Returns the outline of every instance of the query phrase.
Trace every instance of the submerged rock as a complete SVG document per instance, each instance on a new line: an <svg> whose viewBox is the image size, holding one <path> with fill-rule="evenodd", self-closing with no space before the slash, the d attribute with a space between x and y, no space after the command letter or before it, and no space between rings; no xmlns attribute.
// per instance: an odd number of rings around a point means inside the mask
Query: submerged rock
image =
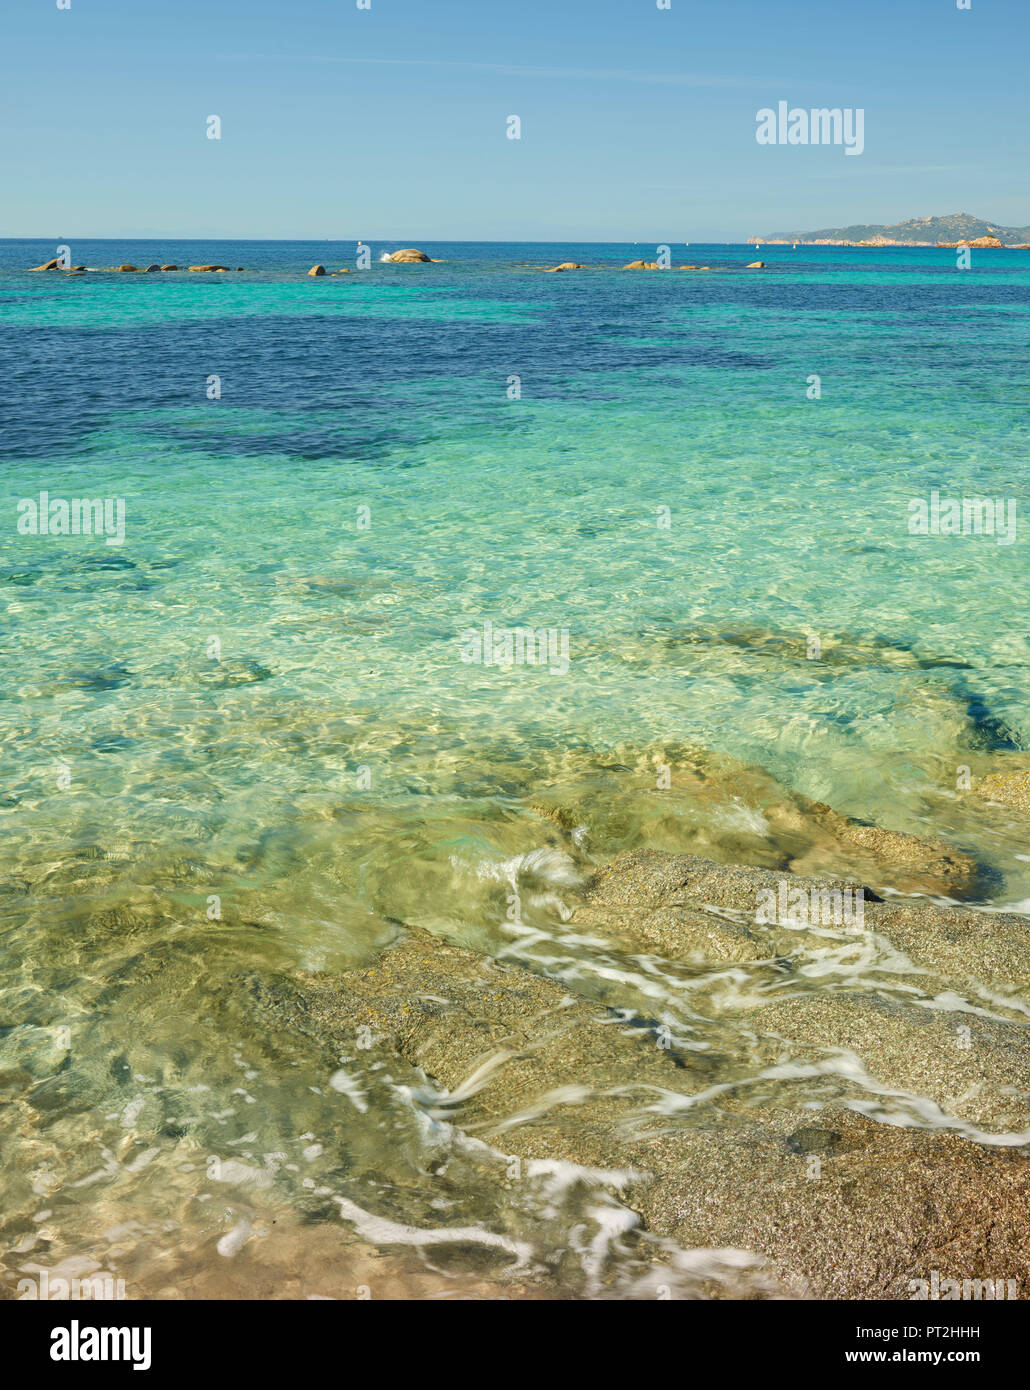
<svg viewBox="0 0 1030 1390"><path fill-rule="evenodd" d="M122 555L107 553L87 554L79 562L79 568L92 571L133 570L137 568L135 562Z"/></svg>
<svg viewBox="0 0 1030 1390"><path fill-rule="evenodd" d="M895 698L948 700L966 727L954 729L956 744L975 751L1020 751L1024 745L1020 735L1002 712L993 709L986 693L979 685L982 675L959 654L921 650L916 644L877 635L843 632L804 633L735 625L659 623L642 630L640 644L624 650L623 659L639 663L674 661L695 647L703 652L690 655L733 661L736 652L741 673L751 668L805 671L805 679L819 681L830 668L844 668L932 673L932 683L919 681Z"/></svg>
<svg viewBox="0 0 1030 1390"><path fill-rule="evenodd" d="M58 681L54 683L55 690L62 687L93 691L100 691L119 688L129 683L133 674L121 663L113 663L105 667L93 669L78 668L70 670Z"/></svg>
<svg viewBox="0 0 1030 1390"><path fill-rule="evenodd" d="M548 273L556 273L585 268L584 266L578 263L566 262L550 268Z"/></svg>
<svg viewBox="0 0 1030 1390"><path fill-rule="evenodd" d="M878 864L888 863L893 870L905 871L928 887L936 885L938 891L951 892L973 888L978 876L978 865L973 857L936 839L886 829L841 815L824 804L798 797L798 802L813 818L816 824L830 834L853 863L866 862L872 871ZM805 872L805 856L801 856L790 865L794 872Z"/></svg>
<svg viewBox="0 0 1030 1390"><path fill-rule="evenodd" d="M976 783L973 789L976 795L985 801L1000 804L1025 815L1030 815L1030 768L1006 773L996 773L986 776Z"/></svg>
<svg viewBox="0 0 1030 1390"><path fill-rule="evenodd" d="M697 748L668 745L657 754L631 747L614 750L608 765L584 770L574 761L569 773L550 769L548 789L534 797L533 809L568 832L587 826L593 844L629 849L644 845L799 873L854 875L875 886L905 892L959 893L973 890L981 873L974 857L940 840L877 827L846 816L783 785L762 768ZM655 773L664 767L667 784L659 791Z"/></svg>
<svg viewBox="0 0 1030 1390"><path fill-rule="evenodd" d="M5 1037L0 1042L0 1073L12 1068L27 1072L33 1078L45 1077L59 1071L69 1053L70 1043L67 1029L51 1026L46 1027L24 1025L5 1030Z"/></svg>
<svg viewBox="0 0 1030 1390"><path fill-rule="evenodd" d="M274 672L251 657L236 658L224 657L218 660L192 661L180 668L182 677L206 686L229 688L266 681L273 677Z"/></svg>

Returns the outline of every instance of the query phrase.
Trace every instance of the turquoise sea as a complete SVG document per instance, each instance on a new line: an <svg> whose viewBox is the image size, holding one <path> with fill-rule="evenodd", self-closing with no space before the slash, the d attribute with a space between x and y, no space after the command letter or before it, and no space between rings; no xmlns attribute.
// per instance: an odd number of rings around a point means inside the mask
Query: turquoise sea
<svg viewBox="0 0 1030 1390"><path fill-rule="evenodd" d="M0 652L0 1222L0 1281L32 1263L82 1262L124 1277L136 1296L210 1290L252 1234L296 1221L299 1292L324 1292L302 1253L342 1228L332 1193L424 1229L434 1212L422 1131L375 1100L363 1111L332 1090L307 1053L261 1033L243 1003L248 972L332 972L367 958L406 923L496 954L510 945L505 900L528 854L561 853L554 894L626 847L682 848L740 862L767 863L768 797L805 796L859 820L948 842L981 864L973 902L1030 907L1030 846L1018 818L970 803L968 778L1025 765L1029 756L1030 251L974 251L967 271L949 250L674 245L671 271L622 270L654 246L421 243L438 264L386 265L378 258L403 243L371 243L372 266L358 270L355 243L70 242L72 264L226 263L243 274L30 274L61 242L0 242ZM19 533L20 502L41 496L123 502L125 537ZM989 498L1018 519L1013 535L910 533L910 503ZM488 664L467 659L484 627L545 629L568 662ZM491 1223L498 1194L467 1179L446 1221ZM533 1241L559 1241L576 1215L527 1216ZM416 1295L436 1289L415 1255L394 1277ZM676 769L690 763L712 794L676 789ZM484 1279L482 1264L457 1262L446 1278ZM536 930L561 919L542 894ZM572 259L586 268L549 276L541 268ZM252 1175L212 1178L231 1160ZM314 262L349 275L308 278Z"/></svg>

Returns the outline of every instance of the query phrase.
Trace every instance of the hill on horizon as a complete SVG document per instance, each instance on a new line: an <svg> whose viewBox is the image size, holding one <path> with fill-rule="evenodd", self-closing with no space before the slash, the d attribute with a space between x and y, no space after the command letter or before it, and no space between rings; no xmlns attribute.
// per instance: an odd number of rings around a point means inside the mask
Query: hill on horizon
<svg viewBox="0 0 1030 1390"><path fill-rule="evenodd" d="M916 218L894 224L862 224L812 231L772 233L759 239L766 242L791 241L807 242L824 241L867 241L877 238L914 245L977 239L986 236L996 236L1005 246L1030 242L1030 227L1013 228L986 221L965 213L957 213L941 217Z"/></svg>

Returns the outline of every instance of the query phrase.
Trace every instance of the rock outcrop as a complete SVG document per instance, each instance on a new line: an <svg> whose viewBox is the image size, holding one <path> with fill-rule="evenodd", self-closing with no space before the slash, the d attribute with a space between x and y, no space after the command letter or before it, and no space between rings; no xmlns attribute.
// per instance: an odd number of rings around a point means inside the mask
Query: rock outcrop
<svg viewBox="0 0 1030 1390"><path fill-rule="evenodd" d="M29 268L33 271L50 271L60 269L60 263L58 259L54 258L44 264L37 267Z"/></svg>
<svg viewBox="0 0 1030 1390"><path fill-rule="evenodd" d="M584 266L578 263L570 262L565 262L548 269L548 273L556 273L563 272L585 268Z"/></svg>
<svg viewBox="0 0 1030 1390"><path fill-rule="evenodd" d="M659 269L658 262L646 262L642 260L636 260L623 267L626 269Z"/></svg>
<svg viewBox="0 0 1030 1390"><path fill-rule="evenodd" d="M217 264L207 264L188 267L189 271L201 273L206 272L210 273L215 272L226 272L228 267Z"/></svg>
<svg viewBox="0 0 1030 1390"><path fill-rule="evenodd" d="M421 250L414 248L403 248L390 254L389 261L396 264L407 263L429 263L431 258Z"/></svg>
<svg viewBox="0 0 1030 1390"><path fill-rule="evenodd" d="M993 236L983 236L974 239L951 242L937 242L936 247L943 249L959 249L963 248L974 249L1005 249L1005 243Z"/></svg>

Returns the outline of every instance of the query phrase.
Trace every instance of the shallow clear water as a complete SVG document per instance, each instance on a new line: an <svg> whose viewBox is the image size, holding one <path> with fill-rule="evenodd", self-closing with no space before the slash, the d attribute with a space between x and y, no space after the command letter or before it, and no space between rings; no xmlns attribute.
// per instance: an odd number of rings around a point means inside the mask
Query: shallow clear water
<svg viewBox="0 0 1030 1390"><path fill-rule="evenodd" d="M588 807L572 851L584 870L632 845L695 849L700 826L727 813L691 803L656 810L652 770L688 748L756 765L785 786L863 820L955 842L985 866L980 897L998 905L1030 900L1030 863L1019 823L978 813L956 790L961 767L989 772L1030 747L1027 498L1030 252L980 252L959 272L952 251L689 247L673 257L712 272L622 272L653 247L429 245L434 265L356 266L351 243L71 243L74 264L223 261L247 274L62 277L23 273L54 253L43 243L0 242L1 615L0 1075L5 1269L82 1258L125 1272L136 1293L192 1289L190 1270L222 1269L217 1240L279 1221L337 1221L331 1193L375 1207L376 1182L402 1194L405 1219L427 1228L436 1198L416 1115L394 1115L385 1092L363 1113L332 1090L311 1051L263 1036L232 984L253 970L336 970L368 958L404 920L493 952L504 947L504 863L554 840L535 808L545 793ZM125 540L17 534L18 502L40 494L125 499ZM1012 545L984 535L909 535L909 499L1012 498L1020 521ZM568 663L498 666L462 660L483 623L567 633ZM447 1224L496 1222L497 1183L468 1172ZM414 1257L395 1277L418 1294L485 1276L474 1258L432 1280ZM526 1239L560 1245L575 1214L525 1217ZM234 1156L263 1175L220 1183L209 1160ZM318 260L350 275L312 280L301 273ZM589 269L550 277L538 269L570 258ZM761 815L744 837L760 863Z"/></svg>

